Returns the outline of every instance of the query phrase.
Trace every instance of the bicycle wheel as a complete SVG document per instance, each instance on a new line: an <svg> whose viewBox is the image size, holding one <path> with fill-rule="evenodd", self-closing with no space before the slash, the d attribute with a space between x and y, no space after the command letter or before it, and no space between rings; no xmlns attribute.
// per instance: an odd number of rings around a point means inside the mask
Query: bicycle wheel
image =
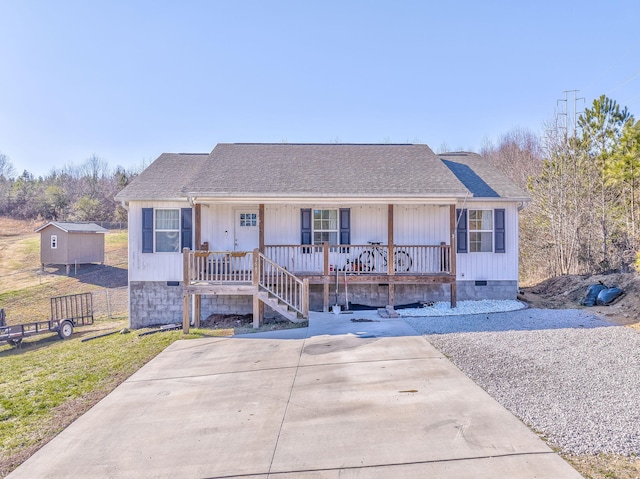
<svg viewBox="0 0 640 479"><path fill-rule="evenodd" d="M412 265L412 259L407 252L402 250L394 252L394 267L396 272L408 272Z"/></svg>
<svg viewBox="0 0 640 479"><path fill-rule="evenodd" d="M361 271L374 271L374 259L371 251L365 250L359 255L358 260L358 264Z"/></svg>

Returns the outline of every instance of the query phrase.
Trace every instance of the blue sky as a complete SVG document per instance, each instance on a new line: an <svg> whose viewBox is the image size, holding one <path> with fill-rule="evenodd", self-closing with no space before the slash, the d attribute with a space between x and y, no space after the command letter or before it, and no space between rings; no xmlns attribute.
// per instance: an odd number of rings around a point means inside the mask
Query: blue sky
<svg viewBox="0 0 640 479"><path fill-rule="evenodd" d="M309 0L287 1L0 0L0 152L8 156L18 174L25 170L44 176L54 168L81 163L95 154L114 167L138 168L164 152L209 152L218 142L265 142L426 143L433 148L479 150L482 145L519 126L541 134L567 90L577 89L588 105L604 93L640 117L640 4L637 0L579 1L357 1Z"/></svg>

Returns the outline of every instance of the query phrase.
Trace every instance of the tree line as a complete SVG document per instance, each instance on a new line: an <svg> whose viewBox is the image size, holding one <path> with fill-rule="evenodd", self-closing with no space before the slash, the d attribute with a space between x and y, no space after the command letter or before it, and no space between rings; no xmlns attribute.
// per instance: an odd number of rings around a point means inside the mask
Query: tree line
<svg viewBox="0 0 640 479"><path fill-rule="evenodd" d="M565 274L586 274L616 271L629 271L636 261L640 237L638 232L640 175L640 125L626 107L622 107L614 100L602 95L579 115L574 125L546 125L546 133L542 138L527 131L516 130L504 135L496 146L490 143L482 147L481 154L508 174L512 180L528 191L533 200L522 210L520 218L521 278L525 280L537 280Z"/></svg>
<svg viewBox="0 0 640 479"><path fill-rule="evenodd" d="M640 236L640 124L627 109L604 95L593 101L592 105L579 115L572 128L546 124L546 134L542 137L527 130L515 129L503 135L496 144L489 142L482 146L480 154L503 171L517 184L530 193L532 200L523 206L520 216L520 258L521 280L530 282L564 274L580 274L630 270L636 260ZM128 212L114 200L114 195L127 185L139 172L118 167L111 169L106 161L94 155L81 165L52 170L48 176L36 178L26 170L17 177L8 158L0 153L0 215L21 219L81 221L126 222Z"/></svg>
<svg viewBox="0 0 640 479"><path fill-rule="evenodd" d="M79 165L68 165L59 169L54 169L45 177L36 177L26 170L21 175L15 176L13 165L7 156L0 153L0 215L20 219L35 219L60 221L127 222L127 212L113 197L139 173L135 170L127 170L121 167L111 168L108 162L94 155Z"/></svg>

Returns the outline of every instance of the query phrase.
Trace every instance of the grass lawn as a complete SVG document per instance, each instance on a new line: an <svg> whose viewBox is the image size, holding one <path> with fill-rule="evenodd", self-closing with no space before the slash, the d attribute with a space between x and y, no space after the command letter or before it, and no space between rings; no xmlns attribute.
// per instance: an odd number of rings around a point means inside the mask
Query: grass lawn
<svg viewBox="0 0 640 479"><path fill-rule="evenodd" d="M0 360L2 364L2 380L0 384L0 477L4 477L40 447L48 441L142 366L177 339L230 335L234 331L216 330L193 330L186 336L180 331L170 331L139 337L140 330L122 334L118 333L84 342L81 338L88 338L107 332L118 331L126 327L126 320L100 323L76 329L74 335L68 340L60 340L55 333L25 339L17 349L5 343L0 348Z"/></svg>

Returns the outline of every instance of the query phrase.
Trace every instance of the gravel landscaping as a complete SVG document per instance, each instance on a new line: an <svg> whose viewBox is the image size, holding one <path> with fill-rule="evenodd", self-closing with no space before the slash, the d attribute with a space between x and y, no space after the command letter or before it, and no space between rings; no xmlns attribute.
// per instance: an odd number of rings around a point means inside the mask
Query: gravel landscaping
<svg viewBox="0 0 640 479"><path fill-rule="evenodd" d="M614 453L640 456L640 332L626 327L614 325L584 310L566 310L526 309L512 312L433 317L407 317L403 318L493 397L537 432L551 444L570 454Z"/></svg>

